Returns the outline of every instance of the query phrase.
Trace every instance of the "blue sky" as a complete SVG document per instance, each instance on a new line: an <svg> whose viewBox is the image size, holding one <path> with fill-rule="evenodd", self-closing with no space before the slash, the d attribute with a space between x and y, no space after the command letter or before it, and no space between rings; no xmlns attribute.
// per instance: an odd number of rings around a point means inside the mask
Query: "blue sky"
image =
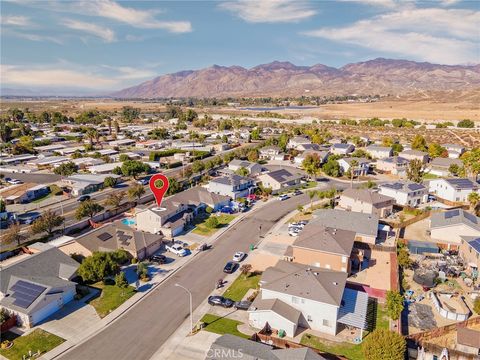
<svg viewBox="0 0 480 360"><path fill-rule="evenodd" d="M446 64L463 64L480 63L480 2L451 0L423 1L384 0L332 1L285 0L253 1L147 1L79 0L72 2L61 0L1 0L1 66L2 88L47 89L65 89L90 93L96 93L119 89L136 84L159 75L187 69L198 69L216 64L227 66L234 65L249 67L276 60L289 61L298 65L322 64L339 67L351 62L362 61L380 57L415 60Z"/></svg>

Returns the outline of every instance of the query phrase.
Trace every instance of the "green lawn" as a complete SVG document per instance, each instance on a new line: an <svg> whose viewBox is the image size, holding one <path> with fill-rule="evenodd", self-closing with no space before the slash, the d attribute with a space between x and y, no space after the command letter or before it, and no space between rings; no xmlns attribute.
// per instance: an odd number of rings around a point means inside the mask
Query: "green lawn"
<svg viewBox="0 0 480 360"><path fill-rule="evenodd" d="M104 317L117 308L127 300L135 294L135 289L130 286L125 289L120 288L114 285L105 285L100 281L92 286L101 290L101 295L88 302L95 308L95 309L100 317Z"/></svg>
<svg viewBox="0 0 480 360"><path fill-rule="evenodd" d="M242 324L241 322L223 317L210 314L205 314L200 321L206 324L205 330L213 333L220 334L230 334L244 338L249 338L249 336L238 331L237 328L238 325Z"/></svg>
<svg viewBox="0 0 480 360"><path fill-rule="evenodd" d="M251 274L247 277L242 274L237 277L237 278L224 293L223 296L231 299L235 301L240 301L245 295L249 289L257 288L259 280L260 280L261 276L260 274L255 275Z"/></svg>
<svg viewBox="0 0 480 360"><path fill-rule="evenodd" d="M340 343L325 341L315 336L308 334L303 335L300 343L303 345L309 346L317 349L323 352L329 353L346 357L352 360L364 360L361 345L356 345L348 343Z"/></svg>
<svg viewBox="0 0 480 360"><path fill-rule="evenodd" d="M51 193L47 193L49 194L46 194L36 199L31 201L31 203L39 203L43 201L52 196L54 195Z"/></svg>
<svg viewBox="0 0 480 360"><path fill-rule="evenodd" d="M220 229L221 228L227 226L235 217L235 215L227 214L222 214L218 216L214 215L211 216L216 216L217 219L219 223L218 227L212 229L205 226L205 222L208 217L209 216L205 216L201 218L198 218L194 223L195 227L193 231L192 232L196 234L206 236L210 236Z"/></svg>
<svg viewBox="0 0 480 360"><path fill-rule="evenodd" d="M424 173L423 178L424 179L435 179L439 178L439 176L432 174L428 173Z"/></svg>
<svg viewBox="0 0 480 360"><path fill-rule="evenodd" d="M302 185L302 189L307 189L312 188L317 186L317 181L308 181L307 183Z"/></svg>
<svg viewBox="0 0 480 360"><path fill-rule="evenodd" d="M27 335L21 337L11 332L2 333L2 340L9 340L14 342L14 346L9 349L0 349L0 355L1 355L11 360L22 360L24 354L28 359L28 351L31 349L32 353L36 353L40 350L41 354L44 354L64 342L65 340L57 336L40 329L37 329Z"/></svg>
<svg viewBox="0 0 480 360"><path fill-rule="evenodd" d="M389 320L386 309L386 305L381 304L377 304L377 309L375 327L377 329L381 328L384 329L389 329Z"/></svg>

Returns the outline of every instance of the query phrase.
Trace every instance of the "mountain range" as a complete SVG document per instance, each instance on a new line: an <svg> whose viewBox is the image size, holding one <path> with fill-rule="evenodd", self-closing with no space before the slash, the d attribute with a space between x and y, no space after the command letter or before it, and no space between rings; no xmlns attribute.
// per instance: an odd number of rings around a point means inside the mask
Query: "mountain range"
<svg viewBox="0 0 480 360"><path fill-rule="evenodd" d="M181 97L235 97L246 96L250 97L271 96L300 96L304 95L317 96L360 95L400 95L439 91L467 91L480 89L480 65L442 65L423 62L378 58L373 60L348 64L340 68L335 68L320 64L309 66L297 66L289 62L275 61L248 69L238 66L225 67L216 65L200 70L188 70L160 76L137 85L115 92L109 95L120 98L158 98Z"/></svg>

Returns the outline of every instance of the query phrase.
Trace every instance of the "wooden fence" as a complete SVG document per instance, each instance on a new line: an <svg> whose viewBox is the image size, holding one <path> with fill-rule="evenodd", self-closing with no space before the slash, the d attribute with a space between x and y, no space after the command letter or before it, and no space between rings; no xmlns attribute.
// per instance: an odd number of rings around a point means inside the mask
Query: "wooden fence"
<svg viewBox="0 0 480 360"><path fill-rule="evenodd" d="M0 326L0 333L3 333L7 331L11 328L17 325L17 319L16 315L12 315L9 319L5 320Z"/></svg>

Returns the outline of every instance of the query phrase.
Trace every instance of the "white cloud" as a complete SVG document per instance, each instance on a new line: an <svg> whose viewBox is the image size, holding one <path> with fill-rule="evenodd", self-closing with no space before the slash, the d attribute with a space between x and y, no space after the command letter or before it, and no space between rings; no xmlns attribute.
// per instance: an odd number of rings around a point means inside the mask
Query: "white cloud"
<svg viewBox="0 0 480 360"><path fill-rule="evenodd" d="M380 15L366 20L362 20L348 26L335 28L323 28L306 32L303 34L360 46L377 51L400 55L415 59L439 63L454 64L473 62L478 62L478 20L480 13L472 10L460 9L437 9L433 8L421 9L413 8Z"/></svg>
<svg viewBox="0 0 480 360"><path fill-rule="evenodd" d="M229 11L248 22L255 23L279 23L298 22L316 15L316 11L312 8L308 2L303 0L264 0L260 1L254 0L239 0L237 1L230 1L219 4L219 8Z"/></svg>
<svg viewBox="0 0 480 360"><path fill-rule="evenodd" d="M106 42L111 42L115 41L115 35L114 31L108 28L104 27L94 24L80 21L71 19L67 19L61 22L63 25L71 29L76 30L90 34L98 37L102 39Z"/></svg>
<svg viewBox="0 0 480 360"><path fill-rule="evenodd" d="M22 27L31 26L32 24L29 17L24 16L6 15L5 16L1 16L1 24L3 25L18 26Z"/></svg>
<svg viewBox="0 0 480 360"><path fill-rule="evenodd" d="M441 5L446 7L451 6L456 4L461 0L441 0L440 3Z"/></svg>
<svg viewBox="0 0 480 360"><path fill-rule="evenodd" d="M110 69L118 73L116 78L122 80L132 80L149 78L153 77L157 75L157 73L151 70L147 69L142 69L125 66L114 67L116 66L103 65L104 68Z"/></svg>
<svg viewBox="0 0 480 360"><path fill-rule="evenodd" d="M398 4L398 0L340 0L346 2L357 3L365 5L376 6L388 8L392 8L397 6Z"/></svg>

